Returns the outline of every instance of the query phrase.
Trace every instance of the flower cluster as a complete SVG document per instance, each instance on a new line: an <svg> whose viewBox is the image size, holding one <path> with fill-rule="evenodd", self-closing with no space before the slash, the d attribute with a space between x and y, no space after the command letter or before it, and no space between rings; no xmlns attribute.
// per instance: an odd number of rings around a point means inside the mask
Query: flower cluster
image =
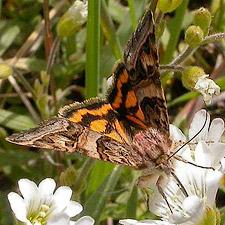
<svg viewBox="0 0 225 225"><path fill-rule="evenodd" d="M27 179L22 179L18 181L20 191L23 197L14 192L9 193L8 196L9 202L17 220L26 225L79 225L93 225L94 221L91 217L85 216L81 218L77 221L70 221L70 218L75 216L80 213L83 209L81 205L77 202L70 200L72 195L72 190L67 186L61 186L54 192L56 185L55 180L48 178L46 178L37 186L34 182Z"/></svg>
<svg viewBox="0 0 225 225"><path fill-rule="evenodd" d="M210 215L212 216L214 221L218 220L218 214L215 208L215 199L217 191L219 187L219 182L225 171L224 159L225 155L225 144L221 142L221 137L224 130L224 124L223 120L218 118L213 120L210 125L210 116L205 110L201 110L195 114L189 130L189 139L191 139L202 129L198 136L197 136L185 147L179 152L179 156L186 160L186 163L176 160L176 164L174 173L177 179L171 176L167 185L163 188L167 201L167 203L161 194L157 192L150 198L149 207L152 212L161 218L161 220L153 220L139 221L127 219L119 222L124 225L146 225L157 224L161 225L176 224L191 225L198 224ZM171 125L170 129L171 137L175 142L187 142L185 135L175 126ZM205 127L201 127L205 122Z"/></svg>

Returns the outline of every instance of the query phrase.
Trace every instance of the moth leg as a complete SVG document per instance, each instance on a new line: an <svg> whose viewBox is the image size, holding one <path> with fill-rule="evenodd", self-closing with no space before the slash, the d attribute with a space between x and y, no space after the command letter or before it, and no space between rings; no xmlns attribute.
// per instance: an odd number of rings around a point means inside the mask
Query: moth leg
<svg viewBox="0 0 225 225"><path fill-rule="evenodd" d="M163 184L165 184L164 179L165 177L162 175L158 176L157 174L150 174L146 175L139 177L137 185L138 185L138 187L142 188L142 189L147 196L149 196L149 190L152 183L152 186L156 186L158 191L165 201L168 206L168 207L172 214L173 213L168 201L168 200L162 188ZM148 208L149 206L148 201L149 203L149 197L147 200Z"/></svg>
<svg viewBox="0 0 225 225"><path fill-rule="evenodd" d="M146 202L148 210L150 211L149 204L149 200L150 200L149 196L151 193L152 192L150 188L148 188L152 185L150 184L155 184L155 183L158 178L159 177L153 174L147 174L149 175L144 175L139 177L137 182L137 186L142 189L140 190L143 192L144 198Z"/></svg>
<svg viewBox="0 0 225 225"><path fill-rule="evenodd" d="M187 163L196 167L202 168L205 169L210 169L215 170L215 168L211 167L203 166L199 165L187 160L182 158L183 157L175 156L174 157L175 159L182 162Z"/></svg>
<svg viewBox="0 0 225 225"><path fill-rule="evenodd" d="M165 201L168 206L169 209L172 214L173 214L173 212L171 208L167 198L162 188L163 179L164 177L163 176L159 176L159 177L156 183L157 188L159 192Z"/></svg>
<svg viewBox="0 0 225 225"><path fill-rule="evenodd" d="M180 188L184 195L187 197L189 196L187 191L186 190L184 186L174 172L171 171L171 175L173 176L177 183L177 184Z"/></svg>
<svg viewBox="0 0 225 225"><path fill-rule="evenodd" d="M144 189L149 188L149 186L150 186L152 185L150 184L155 185L155 183L156 183L158 179L158 175L156 174L151 173L149 174L140 176L138 179L137 184L138 187Z"/></svg>

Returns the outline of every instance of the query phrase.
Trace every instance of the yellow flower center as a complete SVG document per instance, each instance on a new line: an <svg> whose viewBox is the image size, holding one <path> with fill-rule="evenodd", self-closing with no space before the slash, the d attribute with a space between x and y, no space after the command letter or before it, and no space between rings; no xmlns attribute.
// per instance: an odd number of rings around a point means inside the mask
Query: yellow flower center
<svg viewBox="0 0 225 225"><path fill-rule="evenodd" d="M43 203L40 207L38 212L34 213L34 214L29 216L29 221L34 225L45 225L47 224L47 220L48 212L50 208L48 205L44 204Z"/></svg>

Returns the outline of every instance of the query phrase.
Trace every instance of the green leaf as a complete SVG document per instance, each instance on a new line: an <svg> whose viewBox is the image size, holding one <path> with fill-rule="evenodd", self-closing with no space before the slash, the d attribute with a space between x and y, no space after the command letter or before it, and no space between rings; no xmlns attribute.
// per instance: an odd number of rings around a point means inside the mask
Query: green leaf
<svg viewBox="0 0 225 225"><path fill-rule="evenodd" d="M138 192L136 183L135 181L131 190L130 196L127 203L127 218L135 219L136 218L136 214L138 201Z"/></svg>
<svg viewBox="0 0 225 225"><path fill-rule="evenodd" d="M107 199L109 199L112 194L113 190L114 190L119 179L122 171L122 167L116 166L113 170L111 174L105 180L102 184L95 192L86 202L82 215L88 215L92 216L95 220L95 225L99 224L101 218L101 214L102 214L107 201Z"/></svg>
<svg viewBox="0 0 225 225"><path fill-rule="evenodd" d="M104 162L98 161L97 161L92 169L88 182L87 188L86 191L87 195L89 195L93 193L93 192L97 190L104 180L112 171L114 167L115 166L111 163Z"/></svg>
<svg viewBox="0 0 225 225"><path fill-rule="evenodd" d="M89 98L97 95L98 93L99 88L100 66L100 9L101 1L97 0L93 0L88 2L88 11L87 32L87 41L86 62L86 72L85 76L86 90L86 98Z"/></svg>
<svg viewBox="0 0 225 225"><path fill-rule="evenodd" d="M0 109L0 125L2 125L8 128L12 129L16 131L27 130L27 129L35 127L35 123L34 122L30 117L23 115L14 113L10 111L2 109Z"/></svg>
<svg viewBox="0 0 225 225"><path fill-rule="evenodd" d="M180 5L176 11L176 15L175 16L171 22L170 27L170 37L165 53L163 57L162 63L165 64L169 63L172 59L175 49L176 51L178 41L179 39L182 28L182 25L187 7L189 2L189 0L184 0L181 5Z"/></svg>
<svg viewBox="0 0 225 225"><path fill-rule="evenodd" d="M199 96L199 93L195 92L189 92L187 93L186 93L176 98L170 102L168 102L167 106L170 107L172 107L179 104L186 102Z"/></svg>
<svg viewBox="0 0 225 225"><path fill-rule="evenodd" d="M0 56L2 56L8 48L11 45L18 35L20 31L19 27L15 25L8 27L5 29L1 30L0 45Z"/></svg>

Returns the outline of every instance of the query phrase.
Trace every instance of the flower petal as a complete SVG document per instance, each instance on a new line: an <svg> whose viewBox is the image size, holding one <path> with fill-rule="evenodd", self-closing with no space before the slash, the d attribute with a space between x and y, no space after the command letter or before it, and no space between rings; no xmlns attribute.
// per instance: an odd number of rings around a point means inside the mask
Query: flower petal
<svg viewBox="0 0 225 225"><path fill-rule="evenodd" d="M14 192L10 192L8 195L8 199L10 203L11 208L15 215L15 216L19 221L23 222L27 222L27 218L26 216L27 212L26 207L24 200L21 196Z"/></svg>
<svg viewBox="0 0 225 225"><path fill-rule="evenodd" d="M208 146L205 142L201 141L199 141L195 149L195 161L197 165L202 166L208 167L212 166L212 159L209 147Z"/></svg>
<svg viewBox="0 0 225 225"><path fill-rule="evenodd" d="M49 195L53 194L54 189L55 191L56 184L54 180L55 179L47 178L43 180L39 183L38 189L39 187L39 191L41 195Z"/></svg>
<svg viewBox="0 0 225 225"><path fill-rule="evenodd" d="M218 191L220 179L223 177L223 173L220 172L215 170L215 171L210 170L210 171L207 172L206 183L206 190L207 202L209 206L215 206L215 200L217 191Z"/></svg>
<svg viewBox="0 0 225 225"><path fill-rule="evenodd" d="M19 188L21 193L24 198L24 199L29 201L31 199L35 196L35 197L39 195L37 186L34 182L29 180L30 179L20 179L18 182Z"/></svg>
<svg viewBox="0 0 225 225"><path fill-rule="evenodd" d="M203 166L207 166L212 167L216 169L220 167L220 163L221 161L225 156L225 144L220 142L215 142L217 143L207 145L205 142L199 142L196 147L195 152L195 158L196 164Z"/></svg>
<svg viewBox="0 0 225 225"><path fill-rule="evenodd" d="M201 211L203 212L204 203L202 198L201 200L198 196L192 195L194 196L190 196L185 199L183 203L183 207L186 212L193 218L193 217L197 217L200 213Z"/></svg>
<svg viewBox="0 0 225 225"><path fill-rule="evenodd" d="M207 111L202 109L196 113L195 113L194 117L190 126L189 133L189 139L191 139L193 137L201 130L201 131L198 135L193 141L196 140L194 141L206 140L206 139L208 135L208 131L210 120L210 115L206 112ZM206 119L206 114L207 116L207 122ZM206 120L206 124L205 122ZM204 128L203 126L204 124Z"/></svg>
<svg viewBox="0 0 225 225"><path fill-rule="evenodd" d="M77 221L73 224L75 225L93 225L95 221L94 220L94 219L88 216L83 216L85 217L82 217Z"/></svg>
<svg viewBox="0 0 225 225"><path fill-rule="evenodd" d="M68 204L69 204L71 196L72 196L72 191L70 187L66 186L62 186L58 188L55 192L53 197L56 205L57 206L57 210L56 208L55 213L58 213L64 210L66 210Z"/></svg>
<svg viewBox="0 0 225 225"><path fill-rule="evenodd" d="M83 209L82 205L79 203L74 201L70 201L68 204L66 209L65 212L69 217L73 217L80 213Z"/></svg>
<svg viewBox="0 0 225 225"><path fill-rule="evenodd" d="M170 130L170 138L175 141L177 142L181 141L185 142L186 141L186 137L185 136L180 129L175 126L176 125L170 124L169 128Z"/></svg>
<svg viewBox="0 0 225 225"><path fill-rule="evenodd" d="M58 214L48 219L47 224L48 225L68 225L70 224L70 220L69 216L68 216L65 214Z"/></svg>
<svg viewBox="0 0 225 225"><path fill-rule="evenodd" d="M209 130L208 137L208 141L212 141L216 142L220 141L222 135L224 131L224 122L221 118L217 118L215 119L211 122L211 124Z"/></svg>

